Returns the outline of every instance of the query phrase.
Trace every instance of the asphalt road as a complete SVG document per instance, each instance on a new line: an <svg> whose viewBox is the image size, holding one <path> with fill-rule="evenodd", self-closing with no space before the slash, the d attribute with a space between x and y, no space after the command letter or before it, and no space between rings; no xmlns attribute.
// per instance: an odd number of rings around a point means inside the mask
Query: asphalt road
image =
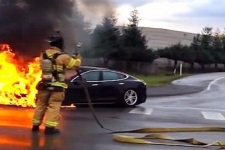
<svg viewBox="0 0 225 150"><path fill-rule="evenodd" d="M149 98L146 103L135 108L115 108L107 106L103 107L96 107L96 111L99 118L105 127L117 130L129 130L146 127L201 127L208 126L225 127L225 99L225 78L220 78L225 76L225 73L216 73L214 74L200 75L182 79L174 82L174 84L186 85L187 84L197 86L205 87L206 90L200 93L178 96ZM0 150L36 150L40 149L47 150L72 150L76 149L81 150L113 150L117 149L124 150L166 150L183 150L196 149L190 147L143 145L138 145L119 143L112 140L112 135L107 131L100 128L94 120L88 108L66 108L61 111L62 118L59 127L62 132L60 135L50 136L46 136L41 132L37 134L34 134L30 131L33 109L23 108L4 107L0 106ZM170 134L168 133L164 135L169 135L176 138L195 138L204 142L225 141L225 133L182 133Z"/></svg>

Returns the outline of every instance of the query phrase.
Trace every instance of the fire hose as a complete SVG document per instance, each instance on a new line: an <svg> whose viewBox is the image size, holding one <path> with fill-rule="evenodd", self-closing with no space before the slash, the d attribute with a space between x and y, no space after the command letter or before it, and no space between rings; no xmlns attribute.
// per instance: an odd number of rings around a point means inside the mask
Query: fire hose
<svg viewBox="0 0 225 150"><path fill-rule="evenodd" d="M125 143L139 144L152 145L176 146L190 147L207 148L211 146L220 146L221 148L225 148L225 140L223 141L217 141L209 143L204 142L197 140L193 138L180 139L174 138L161 134L155 134L158 133L168 133L189 132L225 132L225 128L219 127L197 127L189 128L191 127L177 128L171 128L167 127L163 128L153 128L155 127L149 128L143 128L135 130L119 131L114 130L104 127L99 120L97 116L94 108L91 101L90 95L87 88L87 83L83 78L78 68L76 71L81 82L80 83L85 93L88 104L92 114L95 120L100 127L105 130L110 131L111 134L113 134L113 140L118 142ZM144 136L135 136L123 135L120 133L144 133L148 134ZM153 140L162 140L176 142L180 142L178 143L167 143L150 141L150 139Z"/></svg>

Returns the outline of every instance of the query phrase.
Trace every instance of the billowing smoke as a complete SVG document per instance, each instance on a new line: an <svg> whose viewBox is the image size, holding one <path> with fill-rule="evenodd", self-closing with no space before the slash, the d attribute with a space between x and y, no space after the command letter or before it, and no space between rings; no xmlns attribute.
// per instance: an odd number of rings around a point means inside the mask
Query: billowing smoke
<svg viewBox="0 0 225 150"><path fill-rule="evenodd" d="M101 23L98 21L102 21L102 17L103 17L110 14L115 14L115 10L116 6L114 2L114 0L77 0L77 3L80 9L86 15L86 19L87 18L92 21L92 23L96 24Z"/></svg>
<svg viewBox="0 0 225 150"><path fill-rule="evenodd" d="M74 35L75 31L73 20L74 6L74 1L68 0L0 0L0 43L8 43L15 51L32 56L37 56L43 49L46 45L45 39L54 29L58 29L62 30L67 40L67 44L73 45L75 39Z"/></svg>
<svg viewBox="0 0 225 150"><path fill-rule="evenodd" d="M44 50L44 49L47 44L44 40L55 28L61 30L65 38L66 45L65 46L65 50L69 52L73 51L77 42L80 40L75 38L77 37L79 38L83 35L77 34L81 28L82 24L79 24L80 20L76 16L78 12L77 7L81 10L84 15L92 15L91 18L98 18L98 15L108 13L109 9L111 11L113 7L111 0L0 0L0 43L5 43L9 44L15 51L20 53L24 55L35 56L39 55L40 52Z"/></svg>
<svg viewBox="0 0 225 150"><path fill-rule="evenodd" d="M79 0L77 1L81 3L79 4L83 4L83 8L85 11L86 12L90 12L96 14L94 15L99 14L105 14L110 12L113 11L114 6L115 7L112 1L113 0Z"/></svg>

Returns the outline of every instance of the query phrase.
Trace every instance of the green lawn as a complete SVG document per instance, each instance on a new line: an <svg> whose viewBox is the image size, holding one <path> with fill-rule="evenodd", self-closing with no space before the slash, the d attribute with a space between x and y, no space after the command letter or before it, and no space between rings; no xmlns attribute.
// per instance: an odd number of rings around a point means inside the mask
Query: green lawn
<svg viewBox="0 0 225 150"><path fill-rule="evenodd" d="M142 80L147 83L147 86L159 86L171 83L171 81L184 77L190 75L188 74L184 74L181 76L177 74L175 75L170 75L161 74L157 75L151 75L147 76L141 75L132 75L135 77Z"/></svg>

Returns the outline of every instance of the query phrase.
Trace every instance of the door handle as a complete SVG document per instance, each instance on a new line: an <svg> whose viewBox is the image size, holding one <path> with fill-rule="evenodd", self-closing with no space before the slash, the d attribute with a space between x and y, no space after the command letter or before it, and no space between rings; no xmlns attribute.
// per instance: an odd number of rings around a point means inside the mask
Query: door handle
<svg viewBox="0 0 225 150"><path fill-rule="evenodd" d="M92 86L98 86L98 84L92 84Z"/></svg>
<svg viewBox="0 0 225 150"><path fill-rule="evenodd" d="M124 83L119 83L120 85L124 85Z"/></svg>

